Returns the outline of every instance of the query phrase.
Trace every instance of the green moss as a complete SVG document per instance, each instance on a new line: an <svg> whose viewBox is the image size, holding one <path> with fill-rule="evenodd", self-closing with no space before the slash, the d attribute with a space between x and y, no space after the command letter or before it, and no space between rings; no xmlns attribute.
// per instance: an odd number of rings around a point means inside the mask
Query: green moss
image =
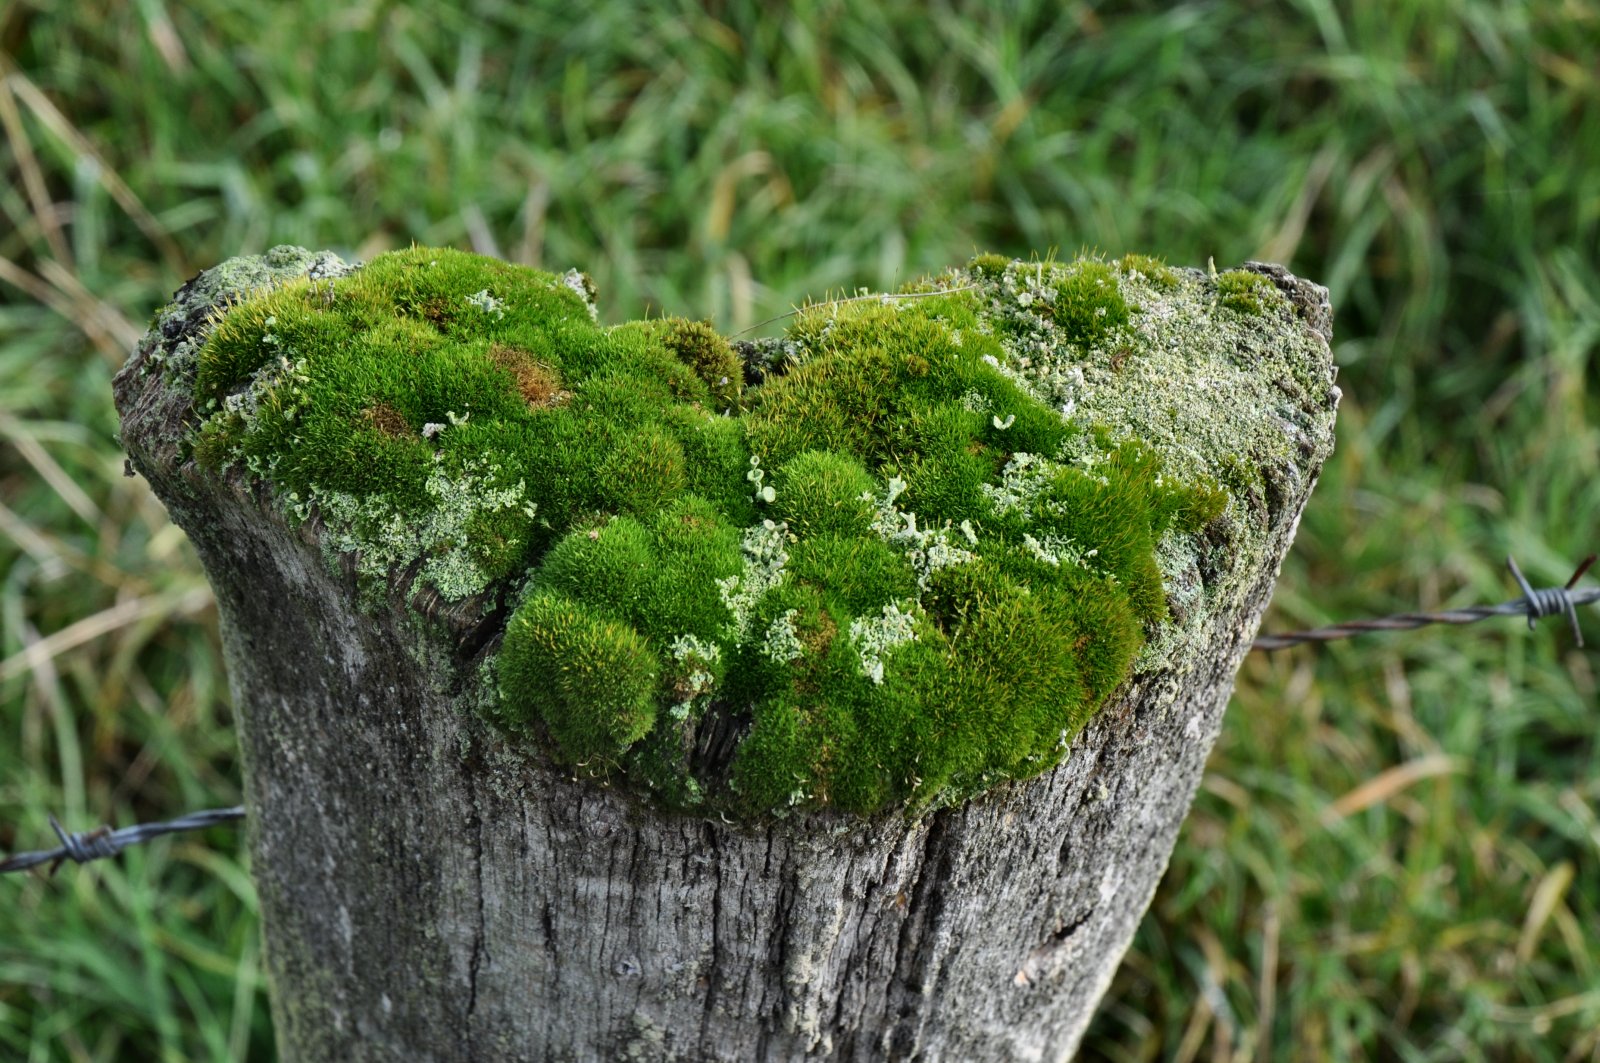
<svg viewBox="0 0 1600 1063"><path fill-rule="evenodd" d="M1095 261L1082 261L1067 269L1057 285L1057 294L1053 300L1039 300L1032 305L1035 313L1051 318L1069 341L1084 346L1092 345L1129 323L1129 307L1122 295L1117 275L1109 265Z"/></svg>
<svg viewBox="0 0 1600 1063"><path fill-rule="evenodd" d="M863 465L851 455L814 450L803 452L784 464L776 477L774 508L797 537L804 539L820 534L835 533L859 538L870 529L875 512L870 498L877 484Z"/></svg>
<svg viewBox="0 0 1600 1063"><path fill-rule="evenodd" d="M669 318L656 325L657 333L666 349L690 367L707 386L718 409L737 408L743 382L743 369L729 344L708 322Z"/></svg>
<svg viewBox="0 0 1600 1063"><path fill-rule="evenodd" d="M1175 289L1179 283L1178 275L1159 258L1138 254L1126 254L1115 264L1124 275L1136 275L1160 290L1169 291Z"/></svg>
<svg viewBox="0 0 1600 1063"><path fill-rule="evenodd" d="M651 539L648 531L639 521L627 516L617 516L594 527L576 529L556 544L545 556L537 572L536 584L585 603L613 616L628 617L636 614L650 577L654 562Z"/></svg>
<svg viewBox="0 0 1600 1063"><path fill-rule="evenodd" d="M885 603L915 597L918 592L916 572L905 555L878 536L864 536L842 532L824 532L807 536L792 544L787 569L794 579L825 589L842 611L851 616L867 615L876 611Z"/></svg>
<svg viewBox="0 0 1600 1063"><path fill-rule="evenodd" d="M968 264L968 270L972 273L995 279L1003 275L1006 270L1012 266L1012 260L1002 255L990 253L976 255Z"/></svg>
<svg viewBox="0 0 1600 1063"><path fill-rule="evenodd" d="M614 762L628 747L648 733L654 722L658 670L655 656L635 629L557 593L534 593L510 620L499 667L506 695L501 718L527 726L543 722L563 759L598 770Z"/></svg>
<svg viewBox="0 0 1600 1063"><path fill-rule="evenodd" d="M1287 302L1271 280L1262 274L1246 270L1231 270L1221 274L1215 279L1219 304L1241 313L1256 315L1263 313L1268 306L1285 306Z"/></svg>
<svg viewBox="0 0 1600 1063"><path fill-rule="evenodd" d="M1231 325L1240 271L1211 282L1129 255L1116 263L977 259L967 268L917 282L916 296L810 306L792 320L753 388L728 342L703 322L661 319L606 328L597 324L592 283L425 247L382 256L365 267L302 274L320 259L276 250L276 266L232 266L256 290L218 310L203 345L193 352L191 386L202 416L194 438L195 460L212 469L234 468L274 490L293 519L317 518L331 561L354 562L363 586L380 606L397 569L453 600L511 609L496 667L501 697L491 716L564 762L622 778L674 809L709 806L742 816L821 806L865 812L949 803L1058 763L1074 736L1142 661L1147 667L1194 636L1206 589L1193 583L1202 538L1247 549L1259 522L1237 489L1270 491L1272 469L1283 453L1277 408L1241 365L1299 356L1304 330L1264 338Z"/></svg>

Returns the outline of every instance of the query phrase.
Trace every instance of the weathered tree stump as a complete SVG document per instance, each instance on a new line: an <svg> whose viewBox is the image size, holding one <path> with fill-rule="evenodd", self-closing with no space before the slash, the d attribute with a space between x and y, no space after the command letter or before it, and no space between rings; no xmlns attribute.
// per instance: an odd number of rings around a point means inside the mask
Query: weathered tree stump
<svg viewBox="0 0 1600 1063"><path fill-rule="evenodd" d="M285 1060L1038 1060L1070 1057L1153 895L1199 781L1228 697L1331 440L1335 404L1326 290L1258 263L1219 277L1128 258L1115 269L1136 308L1125 329L1074 350L1076 371L1037 385L1053 407L1143 442L1172 467L1208 474L1228 493L1226 507L1199 531L1165 536L1158 550L1168 619L1149 626L1130 675L1073 738L1064 760L1035 778L1005 781L969 798L860 814L825 806L744 820L713 801L698 812L662 810L617 781L593 778L494 722L499 695L491 668L514 598L514 578L451 597L423 575L426 558L388 568L379 579L305 498L290 498L245 461L206 463L197 425L216 414L196 399L196 359L225 308L263 286L310 274L313 300L349 272L337 259L284 249L202 274L163 312L115 383L126 452L194 543L217 594L239 726L252 852L279 1045ZM1027 289L1035 265L987 263L966 276ZM776 371L781 344L745 348L751 380Z"/></svg>

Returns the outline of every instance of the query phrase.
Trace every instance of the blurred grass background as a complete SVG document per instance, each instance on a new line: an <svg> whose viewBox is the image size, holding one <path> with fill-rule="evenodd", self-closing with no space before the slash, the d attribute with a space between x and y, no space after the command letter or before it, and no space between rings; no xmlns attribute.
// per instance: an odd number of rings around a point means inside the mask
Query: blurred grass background
<svg viewBox="0 0 1600 1063"><path fill-rule="evenodd" d="M1537 584L1558 584L1600 538L1595 358L1600 346L1600 2L1447 0L1132 3L1003 2L727 4L173 0L0 0L0 850L44 846L49 810L77 829L237 802L239 774L209 592L192 553L139 479L124 479L108 383L154 308L191 274L226 257L288 242L364 257L413 241L455 245L538 266L590 270L611 321L665 310L740 330L812 295L896 284L977 252L1149 251L1179 265L1272 258L1332 288L1343 390L1338 444L1284 571L1268 628L1513 597L1500 558L1512 551ZM1084 1047L1087 1060L1600 1060L1600 750L1594 658L1553 622L1532 633L1511 623L1383 637L1250 660L1169 874ZM256 910L237 835L223 830L134 849L118 863L0 880L0 1059L267 1060L274 1057L258 957Z"/></svg>

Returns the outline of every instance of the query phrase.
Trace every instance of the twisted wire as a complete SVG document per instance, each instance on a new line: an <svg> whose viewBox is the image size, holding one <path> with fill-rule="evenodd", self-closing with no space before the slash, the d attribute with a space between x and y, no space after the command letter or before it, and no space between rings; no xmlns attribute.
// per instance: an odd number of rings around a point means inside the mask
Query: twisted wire
<svg viewBox="0 0 1600 1063"><path fill-rule="evenodd" d="M1410 630L1436 624L1469 624L1496 616L1525 615L1531 630L1539 619L1559 614L1567 617L1577 645L1583 645L1576 607L1600 601L1600 587L1574 592L1573 587L1597 558L1593 554L1583 561L1565 587L1533 589L1513 559L1507 556L1507 565L1523 597L1494 605L1431 612L1405 613L1283 634L1259 636L1252 642L1252 650L1270 651L1308 643L1323 643L1375 631ZM23 871L48 862L51 875L67 860L80 864L114 857L126 848L165 834L197 830L246 817L244 807L235 807L194 812L172 820L113 829L105 825L86 832L68 833L52 815L48 819L61 844L55 849L16 853L0 861L0 873Z"/></svg>
<svg viewBox="0 0 1600 1063"><path fill-rule="evenodd" d="M1531 630L1539 619L1559 614L1567 617L1577 645L1584 646L1576 610L1578 606L1600 601L1600 587L1573 591L1573 587L1597 558L1591 555L1580 564L1564 588L1535 589L1531 586L1514 560L1507 556L1507 565L1524 596L1500 604L1434 612L1403 613L1380 618L1354 621L1304 631L1256 637L1251 650L1270 651L1312 642L1323 643L1375 631L1410 630L1436 624L1467 624L1498 616L1526 616Z"/></svg>
<svg viewBox="0 0 1600 1063"><path fill-rule="evenodd" d="M18 853L0 861L0 873L21 871L49 862L51 875L67 860L80 864L116 856L125 848L165 834L203 829L221 823L245 818L245 810L241 805L229 808L208 810L191 813L169 821L135 825L118 829L102 826L86 832L68 833L53 816L49 817L50 824L62 844L56 849Z"/></svg>

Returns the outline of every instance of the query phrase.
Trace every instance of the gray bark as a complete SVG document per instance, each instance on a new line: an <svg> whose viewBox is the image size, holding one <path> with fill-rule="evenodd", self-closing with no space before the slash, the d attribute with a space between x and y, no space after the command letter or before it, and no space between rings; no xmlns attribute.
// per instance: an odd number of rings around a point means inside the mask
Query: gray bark
<svg viewBox="0 0 1600 1063"><path fill-rule="evenodd" d="M117 379L128 454L194 542L218 596L243 755L249 831L280 1050L285 1060L1060 1060L1071 1056L1152 897L1200 779L1234 681L1331 438L1332 409L1320 411L1279 491L1266 491L1267 543L1242 589L1208 620L1208 632L1156 672L1136 675L1077 739L1067 760L1047 775L917 819L810 814L758 828L652 811L626 794L578 779L509 748L473 708L485 695L476 665L497 636L501 616L473 619L412 594L405 572L393 577L394 610L376 617L358 606L352 577L325 564L314 522L292 529L256 487L205 472L181 455L189 398L148 361L175 338L152 334ZM1312 329L1328 336L1325 291L1275 271Z"/></svg>

